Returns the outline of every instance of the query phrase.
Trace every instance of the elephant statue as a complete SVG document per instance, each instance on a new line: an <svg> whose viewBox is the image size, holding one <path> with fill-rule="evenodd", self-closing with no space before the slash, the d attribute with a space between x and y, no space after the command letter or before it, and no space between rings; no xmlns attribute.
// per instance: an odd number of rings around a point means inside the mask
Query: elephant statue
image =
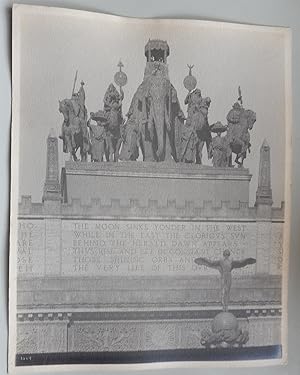
<svg viewBox="0 0 300 375"><path fill-rule="evenodd" d="M134 129L135 133L131 133L130 140L135 139L142 152L144 161L177 161L177 155L175 131L175 126L181 117L184 117L179 104L176 91L172 85L168 77L167 65L158 61L154 61L147 64L145 72L144 80L138 88L132 100L128 115L128 125L125 132L125 136ZM132 148L133 153L126 151L127 156L127 160L137 160L132 156L136 154L135 144ZM130 143L125 144L123 140L122 153L123 147L127 147Z"/></svg>

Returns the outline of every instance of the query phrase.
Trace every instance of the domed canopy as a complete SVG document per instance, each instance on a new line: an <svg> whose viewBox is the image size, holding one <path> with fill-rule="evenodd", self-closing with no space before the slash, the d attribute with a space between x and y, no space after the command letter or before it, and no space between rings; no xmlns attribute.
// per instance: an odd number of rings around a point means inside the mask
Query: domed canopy
<svg viewBox="0 0 300 375"><path fill-rule="evenodd" d="M145 55L147 59L148 62L153 61L158 61L166 63L167 56L169 56L170 50L169 52L169 47L167 42L162 40L156 39L150 40L149 38L149 40L145 46Z"/></svg>

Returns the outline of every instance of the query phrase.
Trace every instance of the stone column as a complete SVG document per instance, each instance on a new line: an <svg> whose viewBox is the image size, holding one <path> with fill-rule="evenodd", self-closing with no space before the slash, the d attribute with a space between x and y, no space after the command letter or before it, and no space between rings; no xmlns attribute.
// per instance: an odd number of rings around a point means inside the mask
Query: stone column
<svg viewBox="0 0 300 375"><path fill-rule="evenodd" d="M256 272L259 273L268 274L270 270L271 237L272 229L272 203L271 172L270 147L265 139L260 150L259 174L258 179L258 186L256 194L256 200L255 205L256 209L257 231L257 255Z"/></svg>

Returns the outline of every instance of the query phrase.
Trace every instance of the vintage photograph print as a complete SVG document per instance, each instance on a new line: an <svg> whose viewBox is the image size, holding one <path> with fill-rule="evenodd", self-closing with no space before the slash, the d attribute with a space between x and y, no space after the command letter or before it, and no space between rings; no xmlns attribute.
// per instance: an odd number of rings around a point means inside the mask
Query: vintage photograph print
<svg viewBox="0 0 300 375"><path fill-rule="evenodd" d="M165 366L243 366L286 362L287 291L291 146L290 29L193 20L136 19L63 9L16 5L13 9L13 104L11 185L9 365L12 372L32 371L37 365L43 368L84 365L86 370L100 366L148 366L159 363Z"/></svg>

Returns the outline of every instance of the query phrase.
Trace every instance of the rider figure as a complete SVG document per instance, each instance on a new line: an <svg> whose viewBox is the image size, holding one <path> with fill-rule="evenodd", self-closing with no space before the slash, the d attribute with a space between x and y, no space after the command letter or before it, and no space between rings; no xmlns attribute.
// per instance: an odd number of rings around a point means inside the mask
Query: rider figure
<svg viewBox="0 0 300 375"><path fill-rule="evenodd" d="M241 138L239 132L239 128L235 125L239 124L241 116L244 110L243 106L238 102L235 102L232 108L228 113L226 118L228 122L227 138L229 143L234 143L240 145L242 152L244 147L244 143Z"/></svg>
<svg viewBox="0 0 300 375"><path fill-rule="evenodd" d="M60 137L63 141L63 146L64 152L68 152L73 160L77 161L76 152L78 148L80 148L81 158L82 161L86 161L87 153L89 147L89 143L87 125L87 111L85 105L85 98L84 83L82 80L81 86L78 92L74 92L74 87L72 94L71 99L66 99L60 102L60 111L64 116L64 121L62 125ZM75 76L74 86L75 88L76 78Z"/></svg>

